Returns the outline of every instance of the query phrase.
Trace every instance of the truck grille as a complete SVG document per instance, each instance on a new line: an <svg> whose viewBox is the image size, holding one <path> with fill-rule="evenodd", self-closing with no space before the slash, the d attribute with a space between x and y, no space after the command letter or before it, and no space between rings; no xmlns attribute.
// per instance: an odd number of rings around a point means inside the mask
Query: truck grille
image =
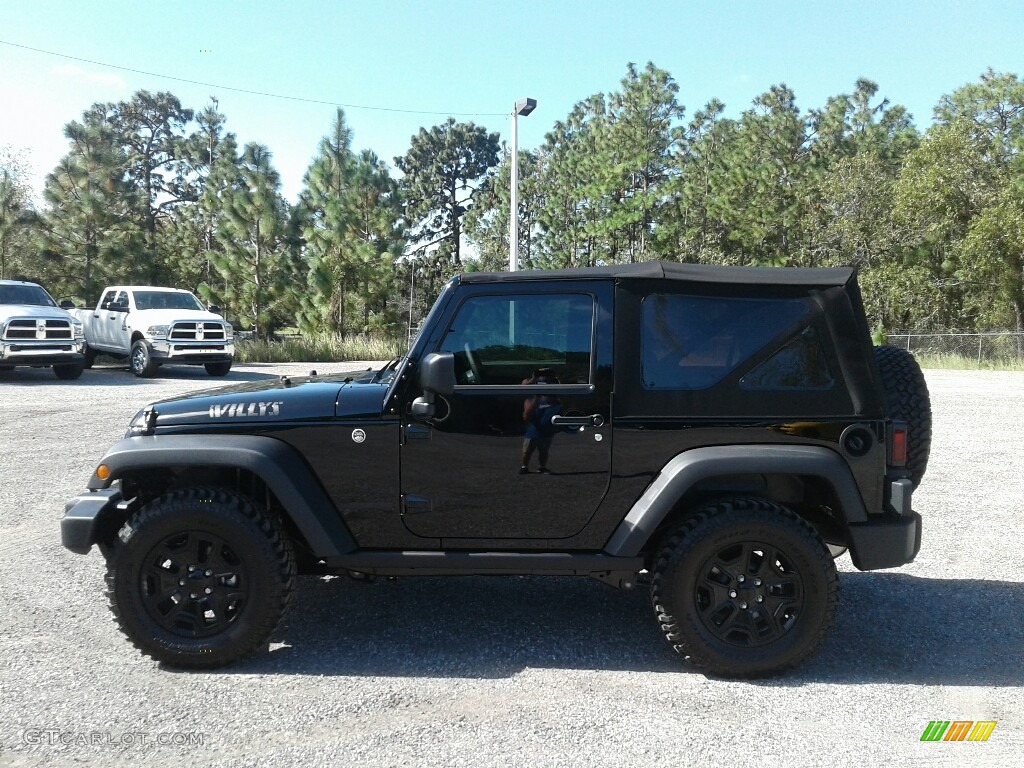
<svg viewBox="0 0 1024 768"><path fill-rule="evenodd" d="M211 342L224 341L225 337L223 324L215 322L179 322L174 324L169 337L171 341L204 341Z"/></svg>
<svg viewBox="0 0 1024 768"><path fill-rule="evenodd" d="M4 341L47 340L71 340L73 336L70 320L39 320L31 318L9 320L4 336Z"/></svg>

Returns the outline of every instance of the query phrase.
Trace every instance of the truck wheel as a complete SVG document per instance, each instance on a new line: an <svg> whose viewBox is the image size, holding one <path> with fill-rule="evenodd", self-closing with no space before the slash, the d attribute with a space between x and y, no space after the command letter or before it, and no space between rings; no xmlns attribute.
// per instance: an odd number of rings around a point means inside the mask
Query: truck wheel
<svg viewBox="0 0 1024 768"><path fill-rule="evenodd" d="M129 518L112 543L106 577L110 607L121 629L137 649L154 659L181 668L211 668L228 664L265 645L282 618L293 594L296 567L292 547L277 521L241 496L221 489L190 489L171 492L155 500Z"/></svg>
<svg viewBox="0 0 1024 768"><path fill-rule="evenodd" d="M145 340L140 339L132 344L130 359L130 365L132 373L138 377L148 378L154 376L159 366L152 360L149 348Z"/></svg>
<svg viewBox="0 0 1024 768"><path fill-rule="evenodd" d="M63 380L72 380L77 379L83 374L84 366L80 363L72 364L54 365L53 370L57 378Z"/></svg>
<svg viewBox="0 0 1024 768"><path fill-rule="evenodd" d="M932 429L932 417L929 394L923 374L914 356L908 350L891 346L875 346L875 356L886 394L889 417L908 423L907 446L907 465L914 489L918 486L925 473L929 457Z"/></svg>
<svg viewBox="0 0 1024 768"><path fill-rule="evenodd" d="M833 557L813 528L789 509L763 499L737 497L702 508L670 534L658 554L651 585L652 606L666 638L677 654L710 673L725 677L759 677L775 674L797 665L816 650L833 622L838 600L838 580Z"/></svg>
<svg viewBox="0 0 1024 768"><path fill-rule="evenodd" d="M91 348L86 345L84 355L84 369L91 369L95 362L97 355L96 350Z"/></svg>
<svg viewBox="0 0 1024 768"><path fill-rule="evenodd" d="M204 366L208 374L212 376L225 376L230 370L232 364L230 360L225 362L206 363Z"/></svg>

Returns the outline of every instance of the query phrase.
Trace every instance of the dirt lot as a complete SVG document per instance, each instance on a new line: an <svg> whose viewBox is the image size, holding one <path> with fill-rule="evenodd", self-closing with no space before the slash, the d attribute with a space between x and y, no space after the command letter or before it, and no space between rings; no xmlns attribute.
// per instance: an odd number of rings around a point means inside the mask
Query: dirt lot
<svg viewBox="0 0 1024 768"><path fill-rule="evenodd" d="M819 654L788 678L754 683L711 680L680 665L659 635L644 591L618 592L588 580L528 578L404 579L363 584L344 579L301 578L297 599L272 652L215 673L184 673L164 669L135 652L116 629L104 602L102 557L74 555L60 547L58 524L65 501L80 492L103 450L122 435L131 416L148 401L217 384L198 369L165 369L158 380L140 380L113 368L87 371L78 382L58 382L49 371L19 370L0 375L0 560L0 766L12 765L402 765L631 766L658 765L1013 765L1024 752L1024 555L1016 541L1024 511L1024 373L928 371L935 415L935 440L928 474L914 500L926 523L918 561L898 570L861 574L843 557L839 621ZM998 720L988 743L920 743L925 725L936 720ZM238 381L308 371L308 365L240 366L228 378Z"/></svg>

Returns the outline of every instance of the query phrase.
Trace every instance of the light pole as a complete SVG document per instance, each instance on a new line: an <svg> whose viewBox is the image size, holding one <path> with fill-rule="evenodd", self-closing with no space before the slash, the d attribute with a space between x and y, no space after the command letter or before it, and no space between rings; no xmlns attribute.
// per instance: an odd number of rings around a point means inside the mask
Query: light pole
<svg viewBox="0 0 1024 768"><path fill-rule="evenodd" d="M518 268L518 153L517 122L518 116L528 116L535 108L537 104L535 99L525 98L517 101L511 114L511 162L510 169L511 173L510 190L510 238L509 271L514 273Z"/></svg>

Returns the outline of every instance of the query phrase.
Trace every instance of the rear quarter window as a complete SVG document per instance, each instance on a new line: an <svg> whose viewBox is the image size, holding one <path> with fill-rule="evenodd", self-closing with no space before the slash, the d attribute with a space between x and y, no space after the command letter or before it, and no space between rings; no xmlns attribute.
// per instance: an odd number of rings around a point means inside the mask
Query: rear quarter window
<svg viewBox="0 0 1024 768"><path fill-rule="evenodd" d="M695 296L674 294L652 294L643 298L641 316L641 367L643 388L649 390L697 390L712 387L775 338L808 318L810 310L806 299L778 299ZM772 376L766 373L751 389L771 380Z"/></svg>

